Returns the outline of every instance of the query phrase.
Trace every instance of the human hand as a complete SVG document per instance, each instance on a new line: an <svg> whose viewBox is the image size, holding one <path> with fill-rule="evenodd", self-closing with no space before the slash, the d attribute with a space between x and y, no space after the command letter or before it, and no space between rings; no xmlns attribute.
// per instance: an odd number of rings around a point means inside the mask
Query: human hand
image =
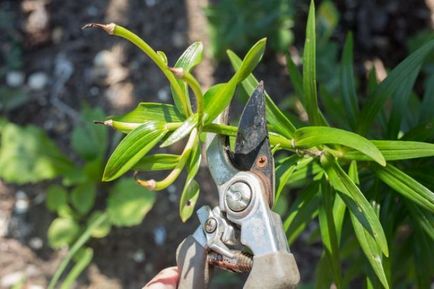
<svg viewBox="0 0 434 289"><path fill-rule="evenodd" d="M179 276L178 268L176 266L174 267L170 267L165 269L160 272L150 281L141 289L176 289L178 284Z"/></svg>

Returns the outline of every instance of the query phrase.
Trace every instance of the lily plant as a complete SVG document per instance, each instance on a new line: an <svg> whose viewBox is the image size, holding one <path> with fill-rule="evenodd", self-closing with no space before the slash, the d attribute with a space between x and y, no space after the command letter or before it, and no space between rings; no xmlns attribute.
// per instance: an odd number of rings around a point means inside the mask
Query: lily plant
<svg viewBox="0 0 434 289"><path fill-rule="evenodd" d="M417 222L418 232L432 242L434 229L433 215L434 209L434 192L402 170L395 162L400 161L434 156L434 144L421 141L409 141L402 137L403 112L405 101L409 99L413 85L425 58L434 48L434 39L417 50L391 71L384 81L377 83L371 78L368 98L362 108L356 93L356 84L353 70L352 37L348 37L344 48L341 65L339 102L346 116L344 129L333 127L319 106L316 72L315 8L312 1L309 12L303 59L303 69L302 74L292 61L288 59L289 74L300 102L308 116L308 122L301 122L288 111L282 111L267 93L266 98L266 114L269 130L269 136L276 158L276 200L283 196L288 199L286 187L297 187L298 195L291 197L291 206L286 212L285 226L289 243L293 242L313 220L318 220L320 236L325 250L318 270L331 273L321 275L326 284L334 283L337 288L346 288L352 279L344 273L343 260L347 258L343 247L354 238L347 231L352 230L367 260L368 269L363 269L369 288L395 288L391 264L390 251L397 228L396 223L388 223L387 214L393 212L394 202L398 201ZM259 83L252 73L264 54L266 39L259 39L242 59L229 49L227 54L235 72L227 82L216 84L205 91L191 71L202 61L203 45L199 42L192 43L172 66L164 52L155 50L146 42L128 29L113 24L89 24L84 27L100 28L109 34L124 38L142 50L159 68L170 84L174 104L142 102L132 111L102 122L126 135L112 153L105 167L102 181L113 181L128 172L168 171L167 176L160 180L136 178L137 182L149 190L160 191L173 184L184 169L188 172L180 198L180 217L185 222L192 214L201 189L195 178L201 164L201 151L205 133L214 133L231 137L236 136L237 127L212 122L231 102L238 86L250 95ZM386 125L392 140L368 140L365 136L378 136L378 119L386 101L395 95L393 109L390 113ZM183 140L185 144L181 154L156 153L148 154L156 147L165 148ZM391 189L383 194L377 191L379 184Z"/></svg>

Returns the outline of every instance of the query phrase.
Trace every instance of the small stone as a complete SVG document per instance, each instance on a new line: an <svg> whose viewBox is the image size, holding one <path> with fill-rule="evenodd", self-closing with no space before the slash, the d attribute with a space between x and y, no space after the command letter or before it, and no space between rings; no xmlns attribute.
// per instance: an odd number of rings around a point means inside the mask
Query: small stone
<svg viewBox="0 0 434 289"><path fill-rule="evenodd" d="M36 72L32 74L31 74L28 80L28 83L27 83L30 89L35 90L35 91L44 89L46 85L47 85L49 80L47 74L43 72Z"/></svg>
<svg viewBox="0 0 434 289"><path fill-rule="evenodd" d="M144 261L145 259L145 254L143 250L144 249L138 249L133 255L133 259L136 263L140 263Z"/></svg>
<svg viewBox="0 0 434 289"><path fill-rule="evenodd" d="M34 237L29 240L29 245L32 249L37 250L41 249L43 245L43 242L41 238L37 237Z"/></svg>
<svg viewBox="0 0 434 289"><path fill-rule="evenodd" d="M178 48L180 48L184 46L186 41L185 38L184 34L180 32L174 32L172 35L172 41L174 46Z"/></svg>
<svg viewBox="0 0 434 289"><path fill-rule="evenodd" d="M169 99L169 93L168 88L163 88L158 91L158 99L164 102L168 101Z"/></svg>
<svg viewBox="0 0 434 289"><path fill-rule="evenodd" d="M15 208L15 212L18 214L23 214L27 212L29 207L29 200L26 193L22 191L18 191L16 194Z"/></svg>
<svg viewBox="0 0 434 289"><path fill-rule="evenodd" d="M41 285L33 284L28 285L26 288L29 289L43 289L45 288Z"/></svg>
<svg viewBox="0 0 434 289"><path fill-rule="evenodd" d="M148 7L152 7L156 5L157 4L157 0L145 0L145 3Z"/></svg>
<svg viewBox="0 0 434 289"><path fill-rule="evenodd" d="M21 281L24 277L24 273L19 271L18 272L14 272L6 275L2 277L0 283L0 287L4 288L8 288L16 284Z"/></svg>
<svg viewBox="0 0 434 289"><path fill-rule="evenodd" d="M11 87L17 87L21 86L24 82L24 75L22 72L18 71L10 71L12 72L8 72L6 76L6 84Z"/></svg>
<svg viewBox="0 0 434 289"><path fill-rule="evenodd" d="M158 246L162 246L165 243L167 235L167 232L164 226L157 226L153 231L154 237L154 241Z"/></svg>

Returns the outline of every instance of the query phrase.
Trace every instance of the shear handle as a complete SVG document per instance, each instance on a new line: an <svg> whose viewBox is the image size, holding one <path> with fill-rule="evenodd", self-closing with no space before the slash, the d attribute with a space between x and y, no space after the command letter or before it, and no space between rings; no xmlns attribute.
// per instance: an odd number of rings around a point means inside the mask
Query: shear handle
<svg viewBox="0 0 434 289"><path fill-rule="evenodd" d="M204 289L208 288L209 276L209 268L207 260L207 251L191 234L179 245L176 253L177 263L179 269L180 275L179 283L177 289Z"/></svg>

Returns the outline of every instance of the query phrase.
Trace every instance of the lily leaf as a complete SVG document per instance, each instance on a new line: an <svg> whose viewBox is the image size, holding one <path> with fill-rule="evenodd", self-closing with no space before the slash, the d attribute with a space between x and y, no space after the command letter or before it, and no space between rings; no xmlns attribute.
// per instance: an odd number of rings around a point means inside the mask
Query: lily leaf
<svg viewBox="0 0 434 289"><path fill-rule="evenodd" d="M422 142L406 141L399 141L377 140L371 140L372 143L380 150L386 161L402 160L407 159L419 158L426 157L430 157L434 156L434 144ZM344 150L342 153L342 157L347 159L356 160L369 160L369 157L355 150Z"/></svg>
<svg viewBox="0 0 434 289"><path fill-rule="evenodd" d="M197 126L198 122L198 114L193 114L178 128L173 132L171 134L160 146L161 148L166 147L172 145L186 136Z"/></svg>
<svg viewBox="0 0 434 289"><path fill-rule="evenodd" d="M249 76L254 69L259 63L261 60L265 50L266 40L266 38L262 38L251 47L244 58L239 68L236 72L236 82L239 83Z"/></svg>
<svg viewBox="0 0 434 289"><path fill-rule="evenodd" d="M351 127L355 127L357 116L359 109L357 103L357 97L355 84L353 64L353 40L352 33L349 33L346 38L342 56L340 74L340 82L341 96L343 100L346 110L349 119L351 123Z"/></svg>
<svg viewBox="0 0 434 289"><path fill-rule="evenodd" d="M401 90L403 85L407 85L406 80L413 77L418 74L422 63L427 56L434 48L434 40L432 40L427 43L418 49L409 56L396 67L393 69L385 80L377 86L371 98L360 114L359 117L359 127L358 131L364 135L382 108L386 100L397 91Z"/></svg>
<svg viewBox="0 0 434 289"><path fill-rule="evenodd" d="M331 271L333 275L334 282L336 283L337 288L341 288L342 281L341 277L340 258L337 231L333 215L333 201L334 203L332 192L330 186L324 181L321 185L321 190L322 194L321 203L319 207L319 220L321 237L324 247L326 256L331 266Z"/></svg>
<svg viewBox="0 0 434 289"><path fill-rule="evenodd" d="M303 87L305 104L308 116L311 123L317 125L324 125L325 122L321 114L319 109L317 95L316 72L316 47L315 14L315 8L314 1L311 1L309 11L307 23L306 33L306 37L304 49L303 62Z"/></svg>
<svg viewBox="0 0 434 289"><path fill-rule="evenodd" d="M350 212L375 240L381 249L384 255L388 256L388 250L387 241L381 224L374 210L363 194L357 186L334 159L328 156L323 156L321 160L328 177L328 179L333 188L337 191L344 202L349 209Z"/></svg>
<svg viewBox="0 0 434 289"><path fill-rule="evenodd" d="M165 135L167 131L161 123L149 121L130 132L119 144L108 160L103 175L103 181L110 181L119 177L125 173L130 169L146 155Z"/></svg>
<svg viewBox="0 0 434 289"><path fill-rule="evenodd" d="M292 138L293 133L295 130L295 126L291 122L278 107L273 101L265 90L266 102L266 117L268 122L271 126L272 130L277 132L288 138ZM252 73L242 81L242 85L245 91L249 95L251 95L258 85L259 83ZM228 50L227 54L235 71L239 71L241 64L241 59L232 51Z"/></svg>
<svg viewBox="0 0 434 289"><path fill-rule="evenodd" d="M240 65L239 69L228 82L211 87L204 95L205 106L204 113L204 120L205 124L211 123L229 104L235 92L236 86L248 76L249 76L261 59L265 48L266 41L265 37L256 43L247 53Z"/></svg>
<svg viewBox="0 0 434 289"><path fill-rule="evenodd" d="M291 206L289 213L287 217L284 222L284 226L289 244L292 244L299 235L303 232L306 227L313 219L318 213L318 209L320 202L320 197L318 191L318 183L314 181L307 189L303 191Z"/></svg>
<svg viewBox="0 0 434 289"><path fill-rule="evenodd" d="M174 67L178 68L182 68L183 70L188 72L202 61L203 55L203 44L200 42L194 42L188 47L178 59L174 66ZM184 91L185 95L188 95L188 87L186 83L180 79L176 79L179 85ZM172 85L171 87L172 95L176 93ZM188 98L188 105L190 105L190 101ZM179 107L179 105L176 106Z"/></svg>
<svg viewBox="0 0 434 289"><path fill-rule="evenodd" d="M186 180L183 191L181 195L179 207L179 213L182 221L185 222L190 218L194 211L195 206L199 196L200 190L199 185L194 179L200 167L201 161L201 150L198 144L198 138L194 141L197 143L193 146L193 150L190 155L187 165L187 170L188 172Z"/></svg>
<svg viewBox="0 0 434 289"><path fill-rule="evenodd" d="M383 265L383 258L381 252L381 250L378 245L376 241L372 236L358 220L356 216L352 214L350 214L353 227L360 245L372 268L381 282L384 288L388 289L389 286Z"/></svg>
<svg viewBox="0 0 434 289"><path fill-rule="evenodd" d="M134 123L143 123L147 121L172 122L181 122L185 119L182 115L177 109L174 105L158 103L141 102L134 110L123 115L119 116L113 117L113 120L121 122Z"/></svg>
<svg viewBox="0 0 434 289"><path fill-rule="evenodd" d="M335 128L327 127L322 127L310 126L297 129L294 136L294 141L296 146L305 147L311 147L324 144L337 144L349 147L359 151L368 156L373 160L383 166L386 164L384 157L375 145L365 138L357 134L347 131Z"/></svg>
<svg viewBox="0 0 434 289"><path fill-rule="evenodd" d="M179 155L171 154L153 154L155 155L146 156L141 159L134 167L134 170L143 171L150 171L169 170L174 169L177 164L179 161L180 157Z"/></svg>
<svg viewBox="0 0 434 289"><path fill-rule="evenodd" d="M434 213L434 193L411 177L400 170L396 167L389 164L385 167L376 167L375 170L376 175L385 183L397 192L401 194L415 203L433 213Z"/></svg>

